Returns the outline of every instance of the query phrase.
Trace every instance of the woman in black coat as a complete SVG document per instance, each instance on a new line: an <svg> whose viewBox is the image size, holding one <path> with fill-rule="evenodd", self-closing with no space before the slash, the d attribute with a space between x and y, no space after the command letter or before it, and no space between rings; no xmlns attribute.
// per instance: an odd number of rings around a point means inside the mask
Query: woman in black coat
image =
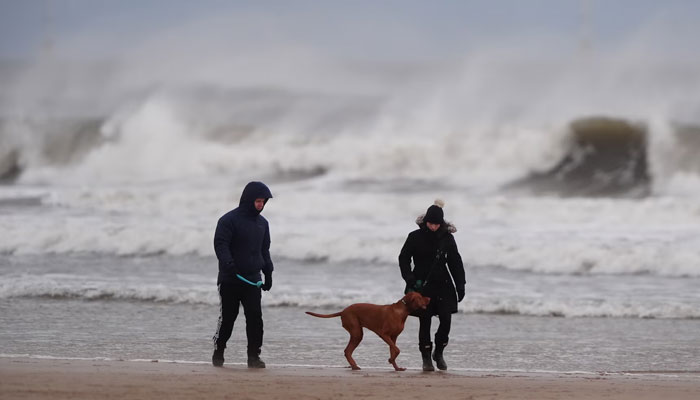
<svg viewBox="0 0 700 400"><path fill-rule="evenodd" d="M443 203L437 199L435 204L430 206L425 215L419 216L416 222L420 228L409 234L399 256L399 263L402 276L406 283L406 292L418 291L431 299L428 309L418 316L420 321L419 336L419 345L422 356L424 371L434 371L431 359L431 353L433 346L430 335L431 321L432 316L438 316L440 323L435 336L435 350L432 357L439 369L446 370L447 366L443 357L443 351L448 342L451 323L451 314L457 312L457 305L465 296L465 273L461 257L458 251L453 235L457 230L452 224L444 222ZM413 259L413 270L410 266Z"/></svg>

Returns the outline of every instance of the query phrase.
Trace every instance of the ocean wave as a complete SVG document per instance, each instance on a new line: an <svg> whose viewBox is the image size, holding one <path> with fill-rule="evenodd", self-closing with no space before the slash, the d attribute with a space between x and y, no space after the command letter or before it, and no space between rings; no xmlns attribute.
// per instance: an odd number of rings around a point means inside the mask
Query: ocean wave
<svg viewBox="0 0 700 400"><path fill-rule="evenodd" d="M391 191L403 180L416 181L430 182L435 188L462 180L490 186L492 190L526 190L532 193L570 196L641 197L674 189L668 185L678 176L692 175L700 177L700 167L691 156L699 150L698 125L670 118L660 121L625 115L570 117L566 120L515 123L476 123L435 121L434 127L425 127L425 121L395 120L390 99L341 94L297 93L272 89L206 89L193 89L188 91L164 90L127 102L107 117L5 117L0 120L0 181L56 185L77 183L94 184L143 183L241 175L254 168L261 175L280 182L328 176L345 181L348 186L372 189L372 182L377 181Z"/></svg>
<svg viewBox="0 0 700 400"><path fill-rule="evenodd" d="M657 230L636 234L628 232L612 232L594 227L585 229L561 229L525 231L521 229L474 229L457 235L457 241L467 268L496 268L529 273L582 276L609 275L630 276L643 275L667 277L700 277L700 269L697 263L697 247L700 243L695 229ZM210 226L178 226L155 223L153 219L140 221L135 225L113 225L98 219L89 218L81 223L70 219L52 224L5 223L7 236L0 245L0 252L6 257L54 256L123 257L198 257L210 259L209 264L215 265ZM272 250L273 258L282 262L309 265L396 265L396 258L407 233L400 231L401 225L393 228L396 232L380 232L350 225L340 230L316 223L302 229L297 225L273 225L274 232Z"/></svg>
<svg viewBox="0 0 700 400"><path fill-rule="evenodd" d="M88 153L105 143L105 138L101 133L105 120L101 118L38 118L30 119L20 118L14 119L6 117L0 119L0 181L9 182L17 180L26 170L44 165L60 168L81 162Z"/></svg>
<svg viewBox="0 0 700 400"><path fill-rule="evenodd" d="M182 304L218 304L218 296L215 285L207 288L187 287L171 287L166 284L120 285L98 282L79 284L64 282L50 278L25 277L16 279L3 279L0 283L0 298L31 298L65 300L107 301L113 300L118 301L135 301L153 303Z"/></svg>
<svg viewBox="0 0 700 400"><path fill-rule="evenodd" d="M468 296L459 306L459 312L469 314L485 314L553 317L648 318L673 319L700 319L700 311L697 307L681 300L653 299L631 302L626 299L615 298L607 299L539 297L491 296L482 294L476 297ZM120 284L100 282L77 284L50 278L25 276L17 279L4 278L0 283L0 299L18 298L54 300L109 301L125 301L179 305L197 305L218 306L219 300L215 285L184 286L157 284ZM391 304L397 300L380 290L367 291L352 289L301 289L282 284L272 292L263 294L263 307L298 308L308 310L339 311L351 304L358 303Z"/></svg>
<svg viewBox="0 0 700 400"><path fill-rule="evenodd" d="M700 311L694 306L686 303L670 301L663 301L637 302L633 303L626 301L602 299L527 299L519 298L485 299L482 298L466 302L459 307L461 312L473 314L511 315L530 316L557 317L639 318L682 319L700 319Z"/></svg>
<svg viewBox="0 0 700 400"><path fill-rule="evenodd" d="M599 117L591 117L572 121L569 125L569 148L563 159L547 172L537 173L507 185L506 189L529 189L537 193L551 193L567 196L593 196L606 197L619 196L642 197L649 195L651 188L651 175L648 167L647 144L648 131L646 125L622 119Z"/></svg>
<svg viewBox="0 0 700 400"><path fill-rule="evenodd" d="M264 215L270 221L273 258L308 264L396 265L398 254L408 233L416 228L415 219L438 196L446 199L446 217L458 227L455 239L468 268L494 266L508 270L547 274L578 275L645 275L669 277L698 277L697 249L700 245L700 214L695 197L667 197L655 196L639 199L533 197L506 196L496 193L477 195L460 187L453 188L428 186L428 190L409 190L411 181L400 181L393 191L381 191L373 183L367 191L324 177L303 182L280 182L270 186L275 196L266 207ZM222 179L179 183L97 187L69 186L57 188L38 185L13 185L0 187L0 224L3 232L0 253L6 257L75 255L88 254L96 258L157 256L214 258L212 239L216 221L221 215L237 205L240 189L247 182ZM414 184L419 186L426 181L416 180Z"/></svg>

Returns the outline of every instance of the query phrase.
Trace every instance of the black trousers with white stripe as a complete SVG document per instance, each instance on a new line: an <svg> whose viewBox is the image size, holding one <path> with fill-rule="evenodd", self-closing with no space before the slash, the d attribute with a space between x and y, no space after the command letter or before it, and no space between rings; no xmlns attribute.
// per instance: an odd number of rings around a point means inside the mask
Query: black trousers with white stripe
<svg viewBox="0 0 700 400"><path fill-rule="evenodd" d="M232 283L220 283L218 287L220 299L220 314L217 329L213 339L215 349L225 349L227 342L231 336L235 322L242 304L246 321L247 349L248 355L258 355L263 342L263 324L261 306L261 289L241 281Z"/></svg>

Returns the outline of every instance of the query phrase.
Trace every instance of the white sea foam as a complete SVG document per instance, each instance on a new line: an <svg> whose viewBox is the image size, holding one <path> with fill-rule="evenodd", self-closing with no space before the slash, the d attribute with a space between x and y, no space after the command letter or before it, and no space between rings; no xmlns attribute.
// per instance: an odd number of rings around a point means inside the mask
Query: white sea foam
<svg viewBox="0 0 700 400"><path fill-rule="evenodd" d="M458 307L462 313L576 317L614 317L700 319L699 298L687 292L688 286L679 280L666 280L665 290L650 288L651 282L658 278L640 278L626 283L615 280L583 280L575 286L565 278L510 277L481 272L473 279L469 278L467 299ZM52 274L36 275L22 274L0 278L0 299L15 298L43 298L91 301L133 301L153 303L205 305L217 306L219 301L214 282L214 275L175 275L167 279L169 283L164 283L163 278L128 276L110 278L96 275ZM322 269L299 266L279 272L275 290L263 296L263 305L267 307L294 307L309 310L338 311L353 303L368 302L378 304L392 304L401 289L397 282L398 271L378 271L375 281L361 278L373 267L350 267L360 270L337 274ZM543 296L542 289L548 294Z"/></svg>
<svg viewBox="0 0 700 400"><path fill-rule="evenodd" d="M274 198L263 212L271 223L273 257L286 259L393 264L408 232L416 228L413 221L436 196L447 198L446 216L460 228L455 237L466 263L473 266L496 266L514 270L564 274L648 274L666 276L700 276L696 250L699 245L700 211L693 198L673 198L655 197L639 200L530 198L494 196L476 196L451 189L416 193L364 191L336 187L322 179L297 186L293 183L271 184ZM5 199L40 198L44 205L12 206L13 211L2 216L3 239L0 243L0 252L15 254L54 254L87 253L134 256L160 254L213 256L212 238L216 220L227 210L236 206L239 187L227 181L218 181L186 191L167 185L107 188L23 189L0 189L0 196Z"/></svg>
<svg viewBox="0 0 700 400"><path fill-rule="evenodd" d="M648 127L650 164L656 190L664 194L665 182L688 167L675 161L687 146L675 136L677 123L698 127L700 75L692 60L652 56L647 52L624 48L595 58L561 61L532 44L515 49L499 43L482 43L462 59L390 68L380 62L357 69L341 67L327 55L285 44L281 48L304 56L291 58L302 65L290 76L288 63L270 62L268 54L260 54L256 45L240 44L249 54L212 51L211 43L188 46L203 53L199 59L208 59L208 68L192 65L193 55L162 65L163 56L153 58L145 47L126 55L126 59L105 73L103 66L46 64L29 68L13 87L12 118L0 126L0 168L8 170L13 162L22 171L20 182L28 183L94 184L155 181L246 174L252 169L262 174L290 171L326 171L332 176L444 179L477 182L496 187L506 181L551 167L566 151L567 125L574 119L598 115L642 123ZM48 118L74 118L77 114L91 120L85 124L61 124ZM95 102L95 89L100 91L102 102Z"/></svg>

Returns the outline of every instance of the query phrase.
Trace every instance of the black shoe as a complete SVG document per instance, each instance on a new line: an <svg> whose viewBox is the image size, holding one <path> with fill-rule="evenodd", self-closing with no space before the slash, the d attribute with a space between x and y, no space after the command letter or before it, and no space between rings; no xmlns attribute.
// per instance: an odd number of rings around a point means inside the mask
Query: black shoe
<svg viewBox="0 0 700 400"><path fill-rule="evenodd" d="M433 354L433 360L435 360L437 368L440 370L447 370L447 365L444 359L443 355L443 351L445 347L445 345L438 345L436 344L435 350Z"/></svg>
<svg viewBox="0 0 700 400"><path fill-rule="evenodd" d="M257 356L255 357L249 357L247 361L248 368L266 368L266 364L258 357Z"/></svg>
<svg viewBox="0 0 700 400"><path fill-rule="evenodd" d="M213 354L212 357L212 364L217 367L219 367L223 366L224 362L224 349L215 349Z"/></svg>
<svg viewBox="0 0 700 400"><path fill-rule="evenodd" d="M435 370L432 363L431 357L432 343L429 345L425 345L419 346L420 348L423 363L422 367L423 371L427 372L431 372Z"/></svg>

